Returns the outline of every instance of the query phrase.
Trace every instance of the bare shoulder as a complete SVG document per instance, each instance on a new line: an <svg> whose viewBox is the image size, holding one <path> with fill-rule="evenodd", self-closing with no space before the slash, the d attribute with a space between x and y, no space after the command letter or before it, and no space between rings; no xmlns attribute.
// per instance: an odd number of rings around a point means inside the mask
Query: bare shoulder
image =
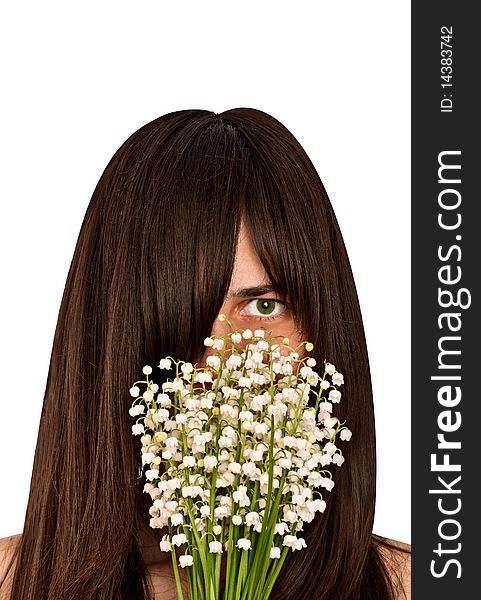
<svg viewBox="0 0 481 600"><path fill-rule="evenodd" d="M21 534L18 534L3 538L0 538L0 600L6 600L9 598L10 594L12 580L13 568L12 560L14 557L15 551L21 538Z"/></svg>
<svg viewBox="0 0 481 600"><path fill-rule="evenodd" d="M398 585L396 600L411 600L411 546L407 543L379 536L375 536L379 543L378 547L388 569L393 577L394 583Z"/></svg>
<svg viewBox="0 0 481 600"><path fill-rule="evenodd" d="M4 570L4 565L8 566L8 562L9 563L21 539L21 534L18 534L3 538L0 538L0 569Z"/></svg>

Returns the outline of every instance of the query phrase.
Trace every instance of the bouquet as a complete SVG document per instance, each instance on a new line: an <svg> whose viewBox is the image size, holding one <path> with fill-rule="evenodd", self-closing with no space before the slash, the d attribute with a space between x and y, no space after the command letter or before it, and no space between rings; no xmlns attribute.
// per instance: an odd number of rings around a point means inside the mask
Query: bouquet
<svg viewBox="0 0 481 600"><path fill-rule="evenodd" d="M133 400L130 415L137 418L131 433L141 436L142 465L148 465L144 490L152 499L150 527L169 529L160 541L160 551L171 552L178 599L183 600L178 567L187 568L190 600L220 600L221 559L226 560L223 600L267 600L288 552L305 549L306 542L299 534L303 527L326 508L325 494L335 486L329 465L341 466L344 461L343 453L336 445L336 436L347 442L352 432L333 415L333 404L339 403L344 379L334 365L324 360L322 376L315 371L316 360L297 351L303 346L307 353L313 349L312 343L304 342L295 349L289 346L289 339L267 338L263 329L234 331L231 324L231 332L222 337L207 337L203 344L211 349L204 368L168 357L161 359L158 367L176 374L159 386L149 378L153 369L147 365L143 367L144 380L135 382L129 390ZM184 553L177 558L175 547ZM141 395L139 386L147 386Z"/></svg>

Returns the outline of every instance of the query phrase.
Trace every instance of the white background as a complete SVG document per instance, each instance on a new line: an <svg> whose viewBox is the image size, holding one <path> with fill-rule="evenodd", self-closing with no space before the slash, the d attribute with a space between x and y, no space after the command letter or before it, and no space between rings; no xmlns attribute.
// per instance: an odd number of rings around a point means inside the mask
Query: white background
<svg viewBox="0 0 481 600"><path fill-rule="evenodd" d="M262 109L280 120L298 138L317 169L329 195L344 236L353 269L365 325L374 389L378 443L378 493L374 532L410 543L410 2L354 1L337 2L246 0L236 3L224 0L116 2L21 2L2 10L0 32L2 58L1 163L0 305L2 408L0 426L0 537L21 532L25 511L39 419L59 305L80 226L95 185L112 154L139 127L166 112L197 107L218 112L244 106Z"/></svg>

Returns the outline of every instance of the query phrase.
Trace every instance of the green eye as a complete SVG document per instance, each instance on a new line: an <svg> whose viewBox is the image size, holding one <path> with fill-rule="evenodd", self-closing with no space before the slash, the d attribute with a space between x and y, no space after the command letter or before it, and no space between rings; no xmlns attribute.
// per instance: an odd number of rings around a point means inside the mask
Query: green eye
<svg viewBox="0 0 481 600"><path fill-rule="evenodd" d="M258 299L256 302L256 308L263 316L267 316L271 315L275 308L276 301L275 300L267 299Z"/></svg>
<svg viewBox="0 0 481 600"><path fill-rule="evenodd" d="M256 318L262 320L270 320L275 319L282 315L286 310L286 305L280 300L264 298L256 299L251 301L246 305L245 309L247 316Z"/></svg>

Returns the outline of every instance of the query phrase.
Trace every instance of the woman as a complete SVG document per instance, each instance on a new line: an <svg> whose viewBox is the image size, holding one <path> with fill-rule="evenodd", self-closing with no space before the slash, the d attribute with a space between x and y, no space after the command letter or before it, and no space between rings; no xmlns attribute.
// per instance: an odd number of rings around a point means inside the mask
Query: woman
<svg viewBox="0 0 481 600"><path fill-rule="evenodd" d="M347 461L335 475L336 485L329 497L326 512L304 527L307 550L289 553L271 596L275 599L391 599L404 597L409 554L402 545L372 535L375 495L375 435L370 373L362 321L351 269L337 221L318 174L297 140L278 120L256 109L239 108L219 113L188 109L167 114L138 129L116 152L102 175L86 212L67 279L53 345L23 534L3 541L3 597L15 600L63 599L84 600L176 598L169 555L158 550L161 531L148 528L150 497L144 494L138 440L131 435L129 388L142 367L168 355L196 362L205 359L203 339L221 332L217 314L224 312L236 327L266 328L276 334L313 342L318 364L326 357L339 367L346 379L338 417L347 421L354 434L347 451Z"/></svg>

